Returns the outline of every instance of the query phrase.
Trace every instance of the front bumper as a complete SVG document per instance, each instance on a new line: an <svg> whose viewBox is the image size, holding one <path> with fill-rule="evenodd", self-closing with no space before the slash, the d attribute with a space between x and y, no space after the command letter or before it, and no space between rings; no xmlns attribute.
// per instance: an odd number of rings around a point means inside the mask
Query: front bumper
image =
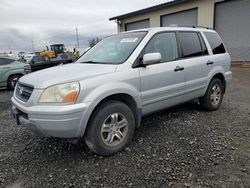
<svg viewBox="0 0 250 188"><path fill-rule="evenodd" d="M77 138L82 136L82 132L83 126L87 126L82 124L82 120L88 108L88 104L80 104L53 106L42 106L36 105L29 107L22 105L20 101L13 96L11 100L12 102L12 106L11 111L16 120L17 124L20 124L30 130L37 135L44 137L48 137L71 138Z"/></svg>

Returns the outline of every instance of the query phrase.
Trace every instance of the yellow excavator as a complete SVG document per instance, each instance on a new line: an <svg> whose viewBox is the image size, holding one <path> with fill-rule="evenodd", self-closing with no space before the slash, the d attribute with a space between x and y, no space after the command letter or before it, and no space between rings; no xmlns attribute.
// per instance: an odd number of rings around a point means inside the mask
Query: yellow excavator
<svg viewBox="0 0 250 188"><path fill-rule="evenodd" d="M49 59L57 57L58 54L60 54L64 53L65 49L65 48L64 44L53 44L51 45L50 46L50 50L47 45L46 48L48 49L41 52L40 51L40 55L44 56L49 58Z"/></svg>

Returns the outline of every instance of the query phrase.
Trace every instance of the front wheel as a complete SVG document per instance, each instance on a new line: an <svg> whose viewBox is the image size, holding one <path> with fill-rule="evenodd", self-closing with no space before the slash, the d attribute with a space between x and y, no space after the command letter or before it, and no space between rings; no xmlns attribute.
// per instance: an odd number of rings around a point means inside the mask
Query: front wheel
<svg viewBox="0 0 250 188"><path fill-rule="evenodd" d="M201 106L205 108L207 110L212 111L217 110L220 106L222 102L224 93L224 87L220 79L216 78L215 78L213 79L212 79L205 94L201 99L200 97L200 102Z"/></svg>
<svg viewBox="0 0 250 188"><path fill-rule="evenodd" d="M124 149L132 137L135 129L135 120L134 115L131 109L125 104L121 102L117 101L107 101L100 106L93 114L87 129L85 140L86 143L90 149L92 151L100 155L104 155L105 156L114 154Z"/></svg>
<svg viewBox="0 0 250 188"><path fill-rule="evenodd" d="M16 84L21 76L22 75L13 75L10 77L9 78L7 83L8 89L13 90L14 90L14 89L16 85Z"/></svg>

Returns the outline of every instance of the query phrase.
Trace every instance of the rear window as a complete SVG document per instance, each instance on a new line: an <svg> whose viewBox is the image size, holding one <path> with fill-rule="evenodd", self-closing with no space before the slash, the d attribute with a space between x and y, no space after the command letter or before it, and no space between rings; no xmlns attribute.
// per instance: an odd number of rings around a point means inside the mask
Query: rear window
<svg viewBox="0 0 250 188"><path fill-rule="evenodd" d="M226 52L225 48L221 39L217 33L205 32L204 33L211 47L213 54L221 54L226 53Z"/></svg>
<svg viewBox="0 0 250 188"><path fill-rule="evenodd" d="M203 51L201 45L200 39L198 35L198 33L194 32L179 32L178 34L182 50L182 54L184 58L195 57L195 56L199 56L203 55Z"/></svg>

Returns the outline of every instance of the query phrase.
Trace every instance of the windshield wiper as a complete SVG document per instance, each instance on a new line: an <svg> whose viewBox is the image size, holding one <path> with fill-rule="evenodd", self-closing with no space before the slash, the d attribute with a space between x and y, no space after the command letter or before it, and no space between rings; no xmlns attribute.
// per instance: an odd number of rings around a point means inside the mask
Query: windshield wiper
<svg viewBox="0 0 250 188"><path fill-rule="evenodd" d="M83 63L96 64L113 64L111 63L104 62L90 61L84 61L86 62L81 62L79 63Z"/></svg>
<svg viewBox="0 0 250 188"><path fill-rule="evenodd" d="M93 63L97 63L99 62L91 61L86 61L84 62L79 62L82 63L90 63L95 64Z"/></svg>

